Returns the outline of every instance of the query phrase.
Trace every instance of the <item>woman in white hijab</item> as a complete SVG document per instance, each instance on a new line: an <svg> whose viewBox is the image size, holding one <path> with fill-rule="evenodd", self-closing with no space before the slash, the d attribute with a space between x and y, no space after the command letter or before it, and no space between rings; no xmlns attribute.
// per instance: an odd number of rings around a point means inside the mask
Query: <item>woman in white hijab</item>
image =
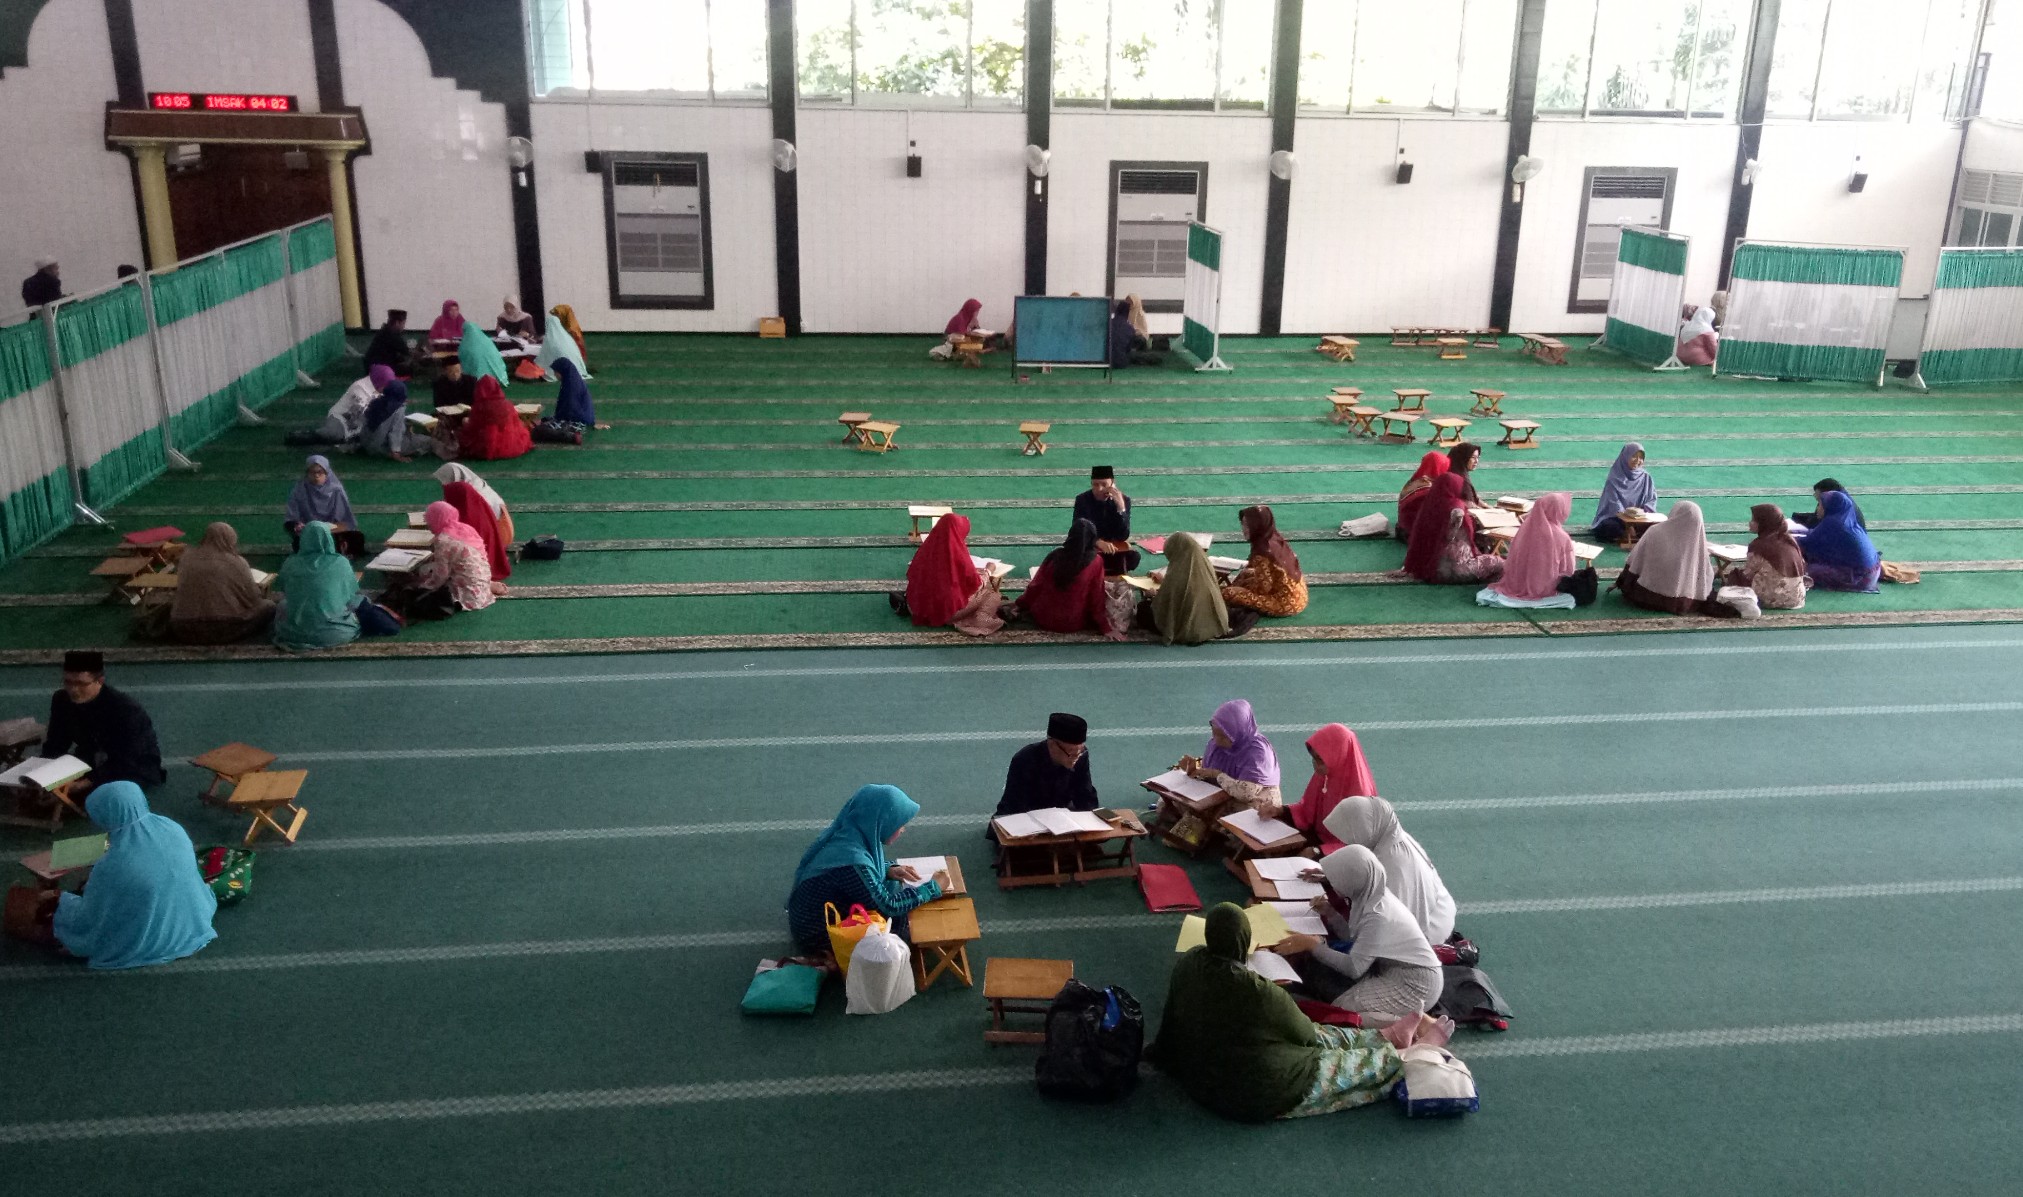
<svg viewBox="0 0 2023 1197"><path fill-rule="evenodd" d="M1737 616L1737 610L1712 600L1715 578L1704 530L1704 518L1696 503L1681 500L1672 506L1665 521L1648 529L1635 544L1615 586L1631 604L1675 615Z"/></svg>
<svg viewBox="0 0 2023 1197"><path fill-rule="evenodd" d="M1276 947L1282 955L1306 953L1318 968L1350 983L1331 1003L1337 1007L1364 1015L1365 1025L1380 1025L1425 1013L1441 996L1444 981L1440 963L1412 914L1389 891L1385 869L1367 847L1349 844L1320 860L1329 889L1316 903L1332 935L1353 941L1349 952L1337 951L1317 936L1296 934Z"/></svg>
<svg viewBox="0 0 2023 1197"><path fill-rule="evenodd" d="M510 545L515 539L513 521L503 500L477 473L461 463L450 463L435 471L434 478L445 487L455 482L463 482L470 485L491 509L497 524L502 542Z"/></svg>
<svg viewBox="0 0 2023 1197"><path fill-rule="evenodd" d="M558 359L566 359L576 366L578 372L587 380L591 377L574 338L559 317L550 311L546 320L546 331L534 361L545 371L548 380L555 381L557 376L551 365Z"/></svg>
<svg viewBox="0 0 2023 1197"><path fill-rule="evenodd" d="M1390 894L1414 917L1429 944L1445 943L1453 933L1456 914L1455 902L1423 847L1402 827L1392 805L1378 796L1346 796L1323 820L1325 828L1346 845L1359 845L1369 850L1384 869Z"/></svg>
<svg viewBox="0 0 2023 1197"><path fill-rule="evenodd" d="M1681 364L1689 366L1711 365L1715 361L1718 344L1718 335L1715 331L1715 313L1711 307L1699 306L1688 311L1677 337L1677 357Z"/></svg>

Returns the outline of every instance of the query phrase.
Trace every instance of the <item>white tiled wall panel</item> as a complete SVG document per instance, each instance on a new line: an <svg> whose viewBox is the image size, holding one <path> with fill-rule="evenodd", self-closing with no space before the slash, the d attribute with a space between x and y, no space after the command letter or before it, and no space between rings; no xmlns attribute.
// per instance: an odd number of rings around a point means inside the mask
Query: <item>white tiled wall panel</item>
<svg viewBox="0 0 2023 1197"><path fill-rule="evenodd" d="M132 0L144 86L152 91L235 92L295 95L306 112L319 109L306 0Z"/></svg>
<svg viewBox="0 0 2023 1197"><path fill-rule="evenodd" d="M1823 122L1766 126L1760 157L1764 171L1757 184L1748 230L1751 238L1908 248L1901 294L1919 297L1929 292L1935 272L1963 130L1956 126ZM1851 195L1846 186L1857 154L1870 176L1863 192Z"/></svg>

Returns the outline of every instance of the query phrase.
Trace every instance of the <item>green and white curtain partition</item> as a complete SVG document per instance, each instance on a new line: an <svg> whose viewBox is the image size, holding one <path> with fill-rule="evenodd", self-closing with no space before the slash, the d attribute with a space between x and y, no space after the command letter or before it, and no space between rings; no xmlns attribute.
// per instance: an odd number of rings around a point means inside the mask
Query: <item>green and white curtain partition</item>
<svg viewBox="0 0 2023 1197"><path fill-rule="evenodd" d="M295 337L289 316L288 282L283 236L276 233L149 276L174 444L185 452L234 425L241 405L255 411L294 387Z"/></svg>
<svg viewBox="0 0 2023 1197"><path fill-rule="evenodd" d="M1189 226L1184 288L1182 349L1195 359L1197 371L1226 371L1230 369L1219 357L1219 311L1221 292L1220 262L1223 234L1197 221Z"/></svg>
<svg viewBox="0 0 2023 1197"><path fill-rule="evenodd" d="M0 564L8 563L67 528L72 518L72 491L45 332L41 319L0 329Z"/></svg>
<svg viewBox="0 0 2023 1197"><path fill-rule="evenodd" d="M1917 375L1923 385L2023 381L2023 248L1942 248L1928 306Z"/></svg>
<svg viewBox="0 0 2023 1197"><path fill-rule="evenodd" d="M1682 318L1689 239L1660 230L1625 227L1622 232L1612 283L1602 344L1607 347L1660 370L1685 368L1676 359L1677 337Z"/></svg>
<svg viewBox="0 0 2023 1197"><path fill-rule="evenodd" d="M167 453L160 425L161 407L142 292L139 284L127 283L95 296L62 302L55 310L64 403L72 438L73 466L82 472L84 502L95 508L111 506L166 470Z"/></svg>
<svg viewBox="0 0 2023 1197"><path fill-rule="evenodd" d="M337 272L335 235L329 216L286 229L288 280L294 317L298 356L297 368L312 373L343 353L345 345L341 300Z"/></svg>
<svg viewBox="0 0 2023 1197"><path fill-rule="evenodd" d="M1733 260L1728 309L1716 366L1718 373L1783 378L1881 383L1886 346L1902 276L1904 252L1901 248L1827 247L1744 241L1738 245Z"/></svg>

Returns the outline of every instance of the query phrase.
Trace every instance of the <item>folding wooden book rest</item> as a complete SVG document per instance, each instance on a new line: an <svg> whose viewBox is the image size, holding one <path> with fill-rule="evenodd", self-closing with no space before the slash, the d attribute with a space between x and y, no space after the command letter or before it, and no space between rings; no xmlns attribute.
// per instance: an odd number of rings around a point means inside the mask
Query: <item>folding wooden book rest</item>
<svg viewBox="0 0 2023 1197"><path fill-rule="evenodd" d="M306 769L254 773L242 776L224 805L228 809L252 815L252 821L242 843L246 847L252 847L264 827L280 835L286 844L294 844L307 812L293 804L307 775ZM293 816L285 827L274 817L277 811Z"/></svg>
<svg viewBox="0 0 2023 1197"><path fill-rule="evenodd" d="M189 764L213 773L211 784L198 796L208 804L226 806L229 795L219 793L222 786L236 787L247 776L267 770L279 758L274 754L242 742L232 742L190 759Z"/></svg>
<svg viewBox="0 0 2023 1197"><path fill-rule="evenodd" d="M991 1026L983 1033L986 1044L1045 1044L1045 1031L1025 1031L1008 1029L1006 1020L1009 1015L1034 1015L1044 1019L1053 1000L1074 976L1073 961L1021 958L988 958L986 962L984 995L991 1014Z"/></svg>
<svg viewBox="0 0 2023 1197"><path fill-rule="evenodd" d="M968 944L982 938L972 898L966 897L948 897L918 907L909 915L908 928L913 947L917 990L924 991L944 972L951 973L967 987L974 984L966 949Z"/></svg>
<svg viewBox="0 0 2023 1197"><path fill-rule="evenodd" d="M1025 436L1026 442L1022 449L1024 455L1044 455L1048 447L1043 439L1051 427L1050 422L1028 421L1020 423L1018 431Z"/></svg>
<svg viewBox="0 0 2023 1197"><path fill-rule="evenodd" d="M859 426L873 418L870 412L844 412L838 416L838 421L846 430L841 443L848 444L862 441L862 434L858 431Z"/></svg>

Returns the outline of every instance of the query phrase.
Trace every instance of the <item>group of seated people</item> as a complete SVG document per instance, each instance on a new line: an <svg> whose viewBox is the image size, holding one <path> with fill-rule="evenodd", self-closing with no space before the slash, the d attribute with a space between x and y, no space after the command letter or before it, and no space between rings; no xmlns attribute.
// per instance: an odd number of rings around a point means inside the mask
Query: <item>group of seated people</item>
<svg viewBox="0 0 2023 1197"><path fill-rule="evenodd" d="M1006 604L997 578L986 575L969 549L970 519L957 513L939 517L908 565L906 590L891 595L891 604L920 627L950 627L973 636L990 636L1012 621L1029 622L1041 630L1063 634L1091 633L1122 641L1133 626L1145 628L1168 644L1198 644L1247 632L1259 616L1286 617L1303 612L1309 599L1298 557L1278 529L1270 506L1256 505L1240 510L1238 522L1250 550L1246 565L1221 581L1204 548L1188 533L1174 532L1162 544L1168 564L1151 579L1157 584L1148 600L1125 577L1143 561L1131 541L1131 500L1118 487L1112 466L1093 468L1090 489L1075 499L1069 532L1062 545L1045 557L1016 601Z"/></svg>
<svg viewBox="0 0 2023 1197"><path fill-rule="evenodd" d="M1125 368L1135 365L1163 365L1164 358L1152 336L1143 302L1137 294L1131 294L1113 302L1107 335L1107 357L1110 368ZM982 302L970 297L945 325L943 340L930 349L929 356L945 362L953 356L953 346L964 341L980 341L988 348L1014 348L1016 343L1015 323L999 334L982 327Z"/></svg>
<svg viewBox="0 0 2023 1197"><path fill-rule="evenodd" d="M1733 617L1738 609L1715 598L1721 586L1749 587L1761 609L1800 609L1809 588L1877 593L1885 565L1851 496L1837 480L1827 477L1814 485L1815 511L1787 516L1775 503L1752 506L1746 560L1721 576L1711 562L1702 511L1693 501L1675 502L1661 522L1649 524L1635 541L1616 587L1631 604L1670 613ZM1571 510L1571 492L1546 493L1524 515L1504 557L1488 550L1472 513L1483 506L1470 477L1481 452L1466 442L1445 452L1428 452L1398 495L1396 535L1408 545L1401 576L1433 584L1485 584L1477 598L1487 606L1573 606L1569 581L1580 567L1565 525ZM1603 543L1619 543L1630 530L1625 517L1655 513L1658 494L1640 442L1624 444L1605 479L1588 535Z"/></svg>
<svg viewBox="0 0 2023 1197"><path fill-rule="evenodd" d="M1316 1026L1288 991L1249 971L1249 925L1238 908L1225 902L1208 912L1206 945L1188 950L1175 965L1158 1034L1147 1055L1204 1106L1233 1119L1256 1120L1317 1114L1369 1103L1388 1090L1401 1069L1396 1053L1422 1036L1443 1043L1453 1024L1427 1017L1443 994L1443 959L1434 946L1457 944L1455 901L1423 846L1403 828L1392 805L1380 797L1355 733L1342 724L1327 724L1306 741L1314 771L1297 803L1282 803L1279 763L1248 702L1234 699L1215 710L1202 754L1182 758L1183 769L1220 787L1237 804L1298 827L1323 893L1311 903L1327 935L1294 934L1273 947L1293 962L1306 1000L1354 1015L1361 1026ZM896 787L872 784L859 790L801 858L787 902L788 927L799 950L820 961L830 953L824 906L880 911L903 937L912 911L943 896L947 877L921 878L886 855L920 807ZM1046 737L1015 752L994 817L1049 808L1098 810L1084 718L1058 711L1049 718Z"/></svg>

